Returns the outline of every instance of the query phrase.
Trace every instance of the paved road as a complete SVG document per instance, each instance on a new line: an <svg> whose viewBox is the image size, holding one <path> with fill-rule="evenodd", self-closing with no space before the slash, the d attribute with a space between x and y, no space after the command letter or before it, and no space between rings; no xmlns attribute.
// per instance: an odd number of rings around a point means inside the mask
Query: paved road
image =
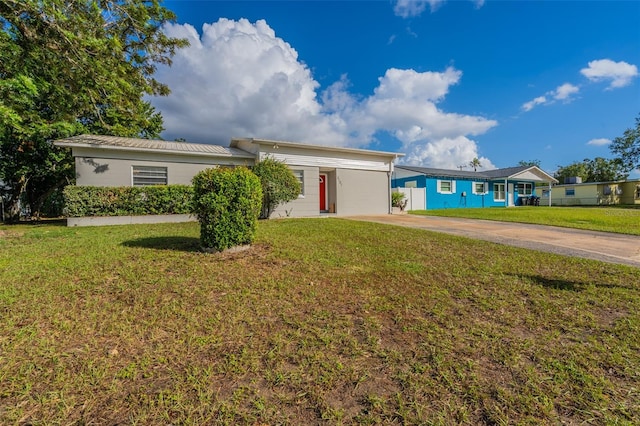
<svg viewBox="0 0 640 426"><path fill-rule="evenodd" d="M640 237L628 235L538 225L480 220L399 214L401 215L379 215L351 217L350 219L369 221L416 228L446 233L536 250L633 266L640 267Z"/></svg>

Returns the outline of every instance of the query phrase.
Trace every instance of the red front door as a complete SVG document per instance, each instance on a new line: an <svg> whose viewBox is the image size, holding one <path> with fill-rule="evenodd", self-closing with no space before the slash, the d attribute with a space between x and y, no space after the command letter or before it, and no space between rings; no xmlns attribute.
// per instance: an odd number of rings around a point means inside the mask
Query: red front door
<svg viewBox="0 0 640 426"><path fill-rule="evenodd" d="M320 211L325 211L327 210L326 199L326 175L320 174L319 177L319 199Z"/></svg>

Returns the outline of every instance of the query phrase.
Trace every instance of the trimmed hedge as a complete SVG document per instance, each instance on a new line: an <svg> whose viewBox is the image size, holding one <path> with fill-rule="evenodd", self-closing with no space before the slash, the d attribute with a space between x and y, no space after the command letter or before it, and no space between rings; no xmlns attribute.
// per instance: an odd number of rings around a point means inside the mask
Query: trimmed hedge
<svg viewBox="0 0 640 426"><path fill-rule="evenodd" d="M156 186L120 187L66 186L64 190L64 214L68 217L103 216L157 215L166 214L192 214L191 202L193 194L193 187L186 185L158 185Z"/></svg>
<svg viewBox="0 0 640 426"><path fill-rule="evenodd" d="M200 239L203 248L220 251L233 247L252 243L257 229L257 222L261 207L262 193L260 179L248 169L244 167L231 168L212 168L201 171L192 180L194 190L193 201L194 211L200 223L201 233Z"/></svg>

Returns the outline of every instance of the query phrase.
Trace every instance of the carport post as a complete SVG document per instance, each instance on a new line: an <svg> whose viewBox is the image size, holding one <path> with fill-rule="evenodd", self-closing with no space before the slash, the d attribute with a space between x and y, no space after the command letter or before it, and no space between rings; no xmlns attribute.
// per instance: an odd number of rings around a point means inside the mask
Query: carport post
<svg viewBox="0 0 640 426"><path fill-rule="evenodd" d="M390 171L387 172L388 180L388 214L392 214L393 212L392 199L392 190L391 185L392 187L392 181L393 163L391 163L390 167Z"/></svg>

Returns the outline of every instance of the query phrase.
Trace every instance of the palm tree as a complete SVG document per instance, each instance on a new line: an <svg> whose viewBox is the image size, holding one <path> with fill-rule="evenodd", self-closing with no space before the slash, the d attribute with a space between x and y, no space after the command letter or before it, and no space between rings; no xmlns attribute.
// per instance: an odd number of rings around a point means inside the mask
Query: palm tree
<svg viewBox="0 0 640 426"><path fill-rule="evenodd" d="M468 164L472 167L473 167L474 171L477 171L477 168L482 167L480 160L476 157Z"/></svg>

